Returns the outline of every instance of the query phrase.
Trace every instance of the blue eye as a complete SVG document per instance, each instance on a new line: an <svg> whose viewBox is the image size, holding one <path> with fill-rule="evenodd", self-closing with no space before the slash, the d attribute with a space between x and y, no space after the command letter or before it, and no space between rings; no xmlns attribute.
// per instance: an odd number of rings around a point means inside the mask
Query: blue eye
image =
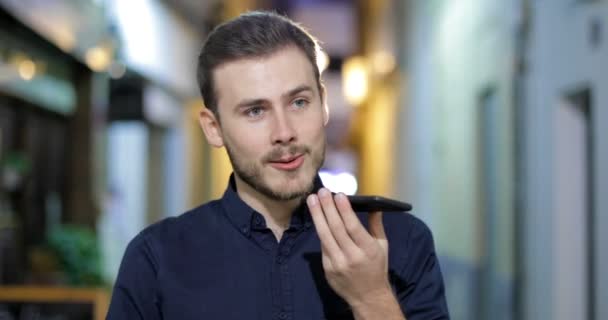
<svg viewBox="0 0 608 320"><path fill-rule="evenodd" d="M295 99L293 103L296 108L303 108L307 106L308 105L308 101L305 99L299 98L301 99Z"/></svg>
<svg viewBox="0 0 608 320"><path fill-rule="evenodd" d="M256 106L257 107L252 107L246 110L245 113L248 117L253 117L253 118L261 116L263 114L264 110L262 107Z"/></svg>

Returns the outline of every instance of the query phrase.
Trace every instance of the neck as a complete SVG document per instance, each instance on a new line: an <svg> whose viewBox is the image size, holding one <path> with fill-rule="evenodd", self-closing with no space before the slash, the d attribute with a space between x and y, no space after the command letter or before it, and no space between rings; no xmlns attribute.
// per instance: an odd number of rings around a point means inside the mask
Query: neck
<svg viewBox="0 0 608 320"><path fill-rule="evenodd" d="M278 229L282 231L288 228L293 212L300 204L302 200L301 197L291 200L278 200L272 199L254 189L248 184L243 181L235 174L235 180L237 191L237 193L242 200L255 210L264 216L267 226L274 231Z"/></svg>

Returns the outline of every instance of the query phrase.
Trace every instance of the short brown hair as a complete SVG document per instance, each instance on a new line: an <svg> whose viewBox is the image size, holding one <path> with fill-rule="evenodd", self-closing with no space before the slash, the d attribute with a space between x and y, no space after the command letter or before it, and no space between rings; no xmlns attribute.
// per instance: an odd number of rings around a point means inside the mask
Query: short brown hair
<svg viewBox="0 0 608 320"><path fill-rule="evenodd" d="M282 48L292 45L302 50L311 64L317 83L319 94L322 94L320 72L316 64L319 45L317 40L298 24L288 18L273 12L259 11L252 11L241 15L214 28L207 38L203 46L198 59L197 76L199 87L205 106L218 116L217 107L217 97L214 86L212 73L215 68L224 63L245 58L263 57L271 54Z"/></svg>

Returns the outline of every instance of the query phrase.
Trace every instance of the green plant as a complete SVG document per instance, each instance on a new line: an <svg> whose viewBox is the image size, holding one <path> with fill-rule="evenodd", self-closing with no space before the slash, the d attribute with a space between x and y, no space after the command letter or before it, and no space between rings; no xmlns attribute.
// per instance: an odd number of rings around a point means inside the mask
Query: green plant
<svg viewBox="0 0 608 320"><path fill-rule="evenodd" d="M47 244L50 250L55 253L62 269L71 285L80 286L99 286L104 284L102 274L101 267L100 252L96 236L92 231L83 227L70 225L62 225L51 230L48 236Z"/></svg>

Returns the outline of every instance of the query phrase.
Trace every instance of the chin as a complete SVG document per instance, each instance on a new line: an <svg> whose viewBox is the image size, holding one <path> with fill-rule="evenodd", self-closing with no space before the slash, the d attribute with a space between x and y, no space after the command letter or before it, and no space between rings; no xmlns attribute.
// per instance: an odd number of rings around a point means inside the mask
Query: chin
<svg viewBox="0 0 608 320"><path fill-rule="evenodd" d="M310 170L305 170L303 167L302 169L290 172L279 172L279 175L275 178L277 178L274 183L271 182L274 191L278 193L289 194L295 194L293 193L303 194L309 192L313 185L315 176Z"/></svg>

